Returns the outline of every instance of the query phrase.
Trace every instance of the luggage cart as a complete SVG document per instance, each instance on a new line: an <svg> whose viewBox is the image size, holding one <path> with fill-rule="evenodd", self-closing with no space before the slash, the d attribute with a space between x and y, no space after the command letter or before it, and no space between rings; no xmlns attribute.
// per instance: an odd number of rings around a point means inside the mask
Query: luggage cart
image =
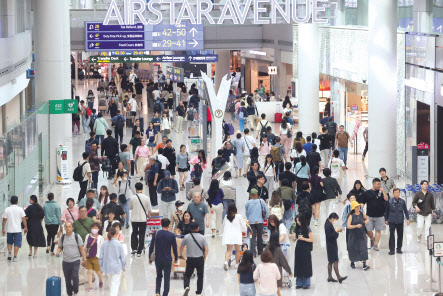
<svg viewBox="0 0 443 296"><path fill-rule="evenodd" d="M144 238L145 238L144 244L144 248L143 253L145 254L150 245L152 240L152 236L153 236L155 231L157 231L161 229L161 222L162 216L156 215L158 216L151 216L151 218L147 219L146 225L147 225L145 234Z"/></svg>

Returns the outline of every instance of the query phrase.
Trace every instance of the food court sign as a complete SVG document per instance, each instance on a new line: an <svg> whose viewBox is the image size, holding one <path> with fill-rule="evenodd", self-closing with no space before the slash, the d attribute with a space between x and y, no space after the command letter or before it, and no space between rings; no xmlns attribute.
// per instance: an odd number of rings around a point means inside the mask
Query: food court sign
<svg viewBox="0 0 443 296"><path fill-rule="evenodd" d="M214 8L214 3L210 0L150 0L146 5L146 0L124 0L123 8L121 12L116 0L112 0L109 7L103 24L107 25L111 22L113 23L118 22L119 25L134 25L140 21L145 25L156 25L162 23L163 19L163 15L160 6L169 5L169 16L170 24L180 25L183 21L188 21L192 24L202 24L204 18L211 24L222 24L228 20L235 24L244 24L248 15L253 15L252 23L260 25L265 24L273 24L277 23L277 19L282 19L287 23L306 23L311 20L314 23L328 23L328 19L319 17L319 13L324 12L328 0L285 0L283 3L277 0L245 0L243 4L236 0L226 0L225 3L218 7L221 12L217 21L211 15ZM302 6L305 10L299 14L297 8ZM270 8L269 17L265 16Z"/></svg>

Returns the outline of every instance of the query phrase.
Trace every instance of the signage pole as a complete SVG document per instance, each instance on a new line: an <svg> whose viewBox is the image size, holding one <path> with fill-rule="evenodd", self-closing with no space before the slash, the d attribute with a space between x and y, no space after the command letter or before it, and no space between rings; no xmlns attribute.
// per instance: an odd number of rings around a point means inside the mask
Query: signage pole
<svg viewBox="0 0 443 296"><path fill-rule="evenodd" d="M438 293L434 295L437 296L442 296L443 294L441 291L441 282L440 275L441 277L440 262L440 257L437 258L438 268Z"/></svg>
<svg viewBox="0 0 443 296"><path fill-rule="evenodd" d="M432 287L434 280L433 281L432 270L432 257L435 256L439 261L439 257L438 256L441 254L436 254L436 252L434 252L434 246L435 244L434 239L434 235L431 234L431 228L430 226L429 233L430 233L427 238L427 246L429 250L430 258L430 278L428 281L430 286L429 289L424 289L424 292L437 292L437 290ZM439 287L440 285L440 267L439 269ZM439 289L440 291L440 286Z"/></svg>
<svg viewBox="0 0 443 296"><path fill-rule="evenodd" d="M206 156L208 156L207 145L207 137L208 139L207 130L207 122L206 124L207 118L207 111L206 113L207 108L206 101L204 104L202 100L202 113L203 117L202 124L202 134L204 135L201 135L203 144L203 149L205 153Z"/></svg>

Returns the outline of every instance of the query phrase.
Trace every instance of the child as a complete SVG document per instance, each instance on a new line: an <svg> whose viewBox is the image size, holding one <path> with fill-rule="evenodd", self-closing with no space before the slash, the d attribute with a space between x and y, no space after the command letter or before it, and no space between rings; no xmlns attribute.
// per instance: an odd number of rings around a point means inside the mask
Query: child
<svg viewBox="0 0 443 296"><path fill-rule="evenodd" d="M92 292L93 272L95 271L99 279L99 287L102 288L103 286L102 271L101 273L98 257L100 256L100 252L101 246L104 241L103 236L99 235L100 223L93 223L91 226L91 234L88 234L85 239L85 250L87 258L86 264L86 268L88 271L88 281L89 287L88 292Z"/></svg>
<svg viewBox="0 0 443 296"><path fill-rule="evenodd" d="M347 200L343 211L342 217L343 225L342 225L344 229L346 227L347 223L348 214L351 212L351 207L350 203L353 201L356 201L356 197L354 195L350 195Z"/></svg>

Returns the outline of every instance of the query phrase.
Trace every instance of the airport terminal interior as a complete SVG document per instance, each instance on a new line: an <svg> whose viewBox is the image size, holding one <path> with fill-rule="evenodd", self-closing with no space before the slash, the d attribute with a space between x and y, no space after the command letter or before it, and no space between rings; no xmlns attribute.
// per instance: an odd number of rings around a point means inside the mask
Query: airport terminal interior
<svg viewBox="0 0 443 296"><path fill-rule="evenodd" d="M0 295L135 295L223 295L341 295L442 295L443 216L443 120L443 0L328 0L324 1L230 0L0 0L0 212L2 216L2 235L0 239ZM176 259L173 246L179 246Z"/></svg>

